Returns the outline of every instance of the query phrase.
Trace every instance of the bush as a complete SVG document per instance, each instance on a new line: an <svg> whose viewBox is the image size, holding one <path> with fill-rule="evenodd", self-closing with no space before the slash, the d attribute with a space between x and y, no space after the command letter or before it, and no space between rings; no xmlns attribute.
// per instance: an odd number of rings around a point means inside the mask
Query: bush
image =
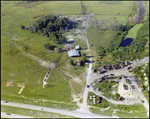
<svg viewBox="0 0 150 119"><path fill-rule="evenodd" d="M116 92L115 97L120 97L120 94Z"/></svg>
<svg viewBox="0 0 150 119"><path fill-rule="evenodd" d="M71 58L70 60L70 64L73 65L74 65L74 62Z"/></svg>
<svg viewBox="0 0 150 119"><path fill-rule="evenodd" d="M25 26L23 25L22 24L20 28L22 29L25 29Z"/></svg>
<svg viewBox="0 0 150 119"><path fill-rule="evenodd" d="M50 43L46 43L45 45L44 43L44 48L47 49L51 50L52 49L52 45L51 47Z"/></svg>
<svg viewBox="0 0 150 119"><path fill-rule="evenodd" d="M54 49L55 54L56 53L60 52L59 51L59 50L56 46Z"/></svg>

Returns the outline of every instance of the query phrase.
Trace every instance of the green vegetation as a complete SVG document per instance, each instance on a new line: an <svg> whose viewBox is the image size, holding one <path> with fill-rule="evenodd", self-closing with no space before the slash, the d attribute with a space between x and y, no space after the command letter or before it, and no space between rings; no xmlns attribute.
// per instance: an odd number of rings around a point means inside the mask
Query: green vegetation
<svg viewBox="0 0 150 119"><path fill-rule="evenodd" d="M109 102L104 99L103 99L101 103L100 104L96 104L91 106L90 109L91 112L94 113L102 115L113 116L112 114L113 114L114 110L116 110L116 113L113 115L121 117L122 118L126 117L135 118L137 117L142 118L148 118L148 116L147 116L145 108L141 105L115 105ZM88 100L89 100L89 96L91 95L95 95L97 98L98 96L91 92L90 92L88 96ZM104 110L105 108L106 110ZM105 106L102 106L103 105ZM107 106L107 109L106 108Z"/></svg>
<svg viewBox="0 0 150 119"><path fill-rule="evenodd" d="M110 106L108 102L108 101L103 98L98 96L91 92L89 92L88 95L88 101L90 105L102 108L106 108L106 107ZM93 104L93 100L94 99L90 100L90 96L94 97L92 96L95 95L95 104ZM100 99L100 103L98 105L97 101L98 97Z"/></svg>
<svg viewBox="0 0 150 119"><path fill-rule="evenodd" d="M149 94L148 86L143 83L147 80L145 80L145 77L148 77L149 78L149 65L147 67L143 73L142 70L144 70L143 67L145 67L145 64L141 65L141 66L136 67L136 68L132 69L133 72L137 77L138 78L139 85L143 85L144 87L146 89L144 90L144 95L146 95ZM147 99L149 103L149 98L147 96L145 96ZM144 73L146 73L148 75L144 76ZM149 63L148 63L149 64ZM149 82L149 81L148 81Z"/></svg>
<svg viewBox="0 0 150 119"><path fill-rule="evenodd" d="M34 110L27 109L15 107L6 106L2 105L1 107L1 111L4 112L12 113L16 114L29 116L41 118L74 118L76 117L60 114L50 112L46 112Z"/></svg>
<svg viewBox="0 0 150 119"><path fill-rule="evenodd" d="M143 26L143 24L137 24L129 30L127 35L126 35L124 39L128 38L132 38L135 39L136 37L136 33L138 36L138 32L136 31L140 30L141 26ZM144 28L145 28L145 27L144 26ZM147 31L146 30L146 32L147 32Z"/></svg>
<svg viewBox="0 0 150 119"><path fill-rule="evenodd" d="M61 17L61 18L58 16L50 15L46 15L48 16L41 17L37 20L34 22L29 24L25 29L31 32L31 33L35 33L38 32L38 33L43 35L44 36L48 37L49 39L50 40L56 43L57 44L64 41L65 38L61 35L65 30L66 32L68 27L68 29L72 29L74 24L75 27L76 25L73 21L69 21L69 19L65 17Z"/></svg>
<svg viewBox="0 0 150 119"><path fill-rule="evenodd" d="M124 1L120 1L120 3L116 1L83 1L83 3L86 8L86 13L91 14L100 14L115 15L119 15L117 16L121 15L128 16L129 13L132 6L131 7L130 2ZM116 4L117 2L117 6L116 8ZM119 13L118 11L119 8ZM132 1L131 2L132 4Z"/></svg>
<svg viewBox="0 0 150 119"><path fill-rule="evenodd" d="M149 22L145 22L144 24L141 24L142 26L141 27L139 26L140 28L139 27L137 33L136 37L147 37L148 36L149 37ZM140 24L139 24L140 25ZM138 25L137 25L138 26Z"/></svg>
<svg viewBox="0 0 150 119"><path fill-rule="evenodd" d="M111 39L114 35L115 31L106 30L106 31L101 34L97 31L97 33L94 28L89 27L87 30L87 37L89 41L89 44L93 44L93 48L99 46L107 47L107 46Z"/></svg>
<svg viewBox="0 0 150 119"><path fill-rule="evenodd" d="M113 98L116 97L112 94L111 93L113 87L112 86L117 84L115 83L111 83L106 80L105 80L100 83L96 83L93 87L93 89L97 89L102 92L103 92L103 95L109 98L115 99Z"/></svg>

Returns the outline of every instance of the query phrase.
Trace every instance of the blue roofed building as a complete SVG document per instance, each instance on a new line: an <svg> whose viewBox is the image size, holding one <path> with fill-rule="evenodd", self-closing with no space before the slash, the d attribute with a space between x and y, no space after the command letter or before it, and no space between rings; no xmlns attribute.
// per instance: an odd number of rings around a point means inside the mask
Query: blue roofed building
<svg viewBox="0 0 150 119"><path fill-rule="evenodd" d="M69 58L70 57L79 57L80 55L78 50L72 50L68 51Z"/></svg>

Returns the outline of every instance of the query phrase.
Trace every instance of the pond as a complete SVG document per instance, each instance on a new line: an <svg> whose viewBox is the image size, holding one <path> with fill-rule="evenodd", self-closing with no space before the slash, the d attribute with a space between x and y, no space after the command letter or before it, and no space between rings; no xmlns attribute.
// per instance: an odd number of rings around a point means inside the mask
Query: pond
<svg viewBox="0 0 150 119"><path fill-rule="evenodd" d="M130 46L133 41L133 38L125 38L127 39L123 40L120 46L121 47L123 47Z"/></svg>

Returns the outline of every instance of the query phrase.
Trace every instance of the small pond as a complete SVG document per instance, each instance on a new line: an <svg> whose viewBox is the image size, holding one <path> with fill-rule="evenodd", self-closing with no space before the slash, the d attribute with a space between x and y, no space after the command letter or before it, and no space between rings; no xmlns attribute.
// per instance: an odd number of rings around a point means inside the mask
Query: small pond
<svg viewBox="0 0 150 119"><path fill-rule="evenodd" d="M120 46L121 47L123 47L130 46L133 41L133 38L125 38L127 39L123 40Z"/></svg>

